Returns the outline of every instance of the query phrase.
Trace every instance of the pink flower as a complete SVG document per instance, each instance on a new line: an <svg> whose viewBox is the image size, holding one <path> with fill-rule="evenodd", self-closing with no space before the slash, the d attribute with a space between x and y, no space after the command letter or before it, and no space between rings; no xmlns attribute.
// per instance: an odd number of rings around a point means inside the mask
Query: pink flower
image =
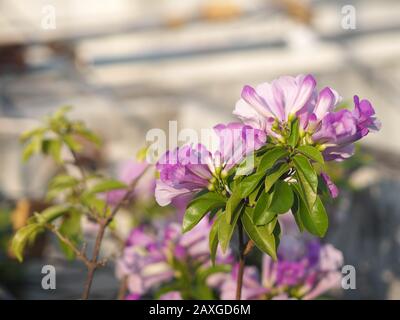
<svg viewBox="0 0 400 320"><path fill-rule="evenodd" d="M236 104L234 112L244 123L265 131L271 137L276 139L280 142L285 139L285 132L295 118L299 118L300 126L300 133L304 144L316 145L323 153L326 160L342 160L348 158L354 153L353 142L357 141L373 130L379 130L381 123L374 117L375 112L369 100L359 100L358 96L354 97L355 107L353 111L345 110L334 111L338 104L342 99L334 89L327 87L318 92L316 88L316 81L312 75L300 75L296 77L284 76L272 81L271 84L265 83L258 85L255 89L249 86L245 86L242 91L241 98Z"/></svg>

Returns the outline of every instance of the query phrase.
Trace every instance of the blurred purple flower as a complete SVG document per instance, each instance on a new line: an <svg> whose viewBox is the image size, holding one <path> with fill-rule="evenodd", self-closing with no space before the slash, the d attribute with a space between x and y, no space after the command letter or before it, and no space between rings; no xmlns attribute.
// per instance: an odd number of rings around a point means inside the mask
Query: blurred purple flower
<svg viewBox="0 0 400 320"><path fill-rule="evenodd" d="M135 181L144 171L148 166L148 164L144 162L140 162L142 163L130 161L123 163L119 170L118 179L128 185ZM155 187L155 178L151 175L144 175L138 182L132 195L132 199L139 194L141 198L153 194ZM106 193L106 201L111 205L115 205L125 197L127 190L114 190Z"/></svg>
<svg viewBox="0 0 400 320"><path fill-rule="evenodd" d="M317 240L311 240L303 243L293 251L292 244L294 239L287 239L289 243L285 246L280 247L278 254L278 261L274 262L269 256L265 255L263 257L261 280L255 267L245 267L242 294L244 299L311 299L316 298L330 289L340 287L341 272L339 270L343 263L343 257L341 252L329 244L323 245ZM236 284L237 265L231 275L226 276L226 279L220 287L222 299L234 299Z"/></svg>
<svg viewBox="0 0 400 320"><path fill-rule="evenodd" d="M182 300L182 297L180 292L178 291L171 291L169 292L164 294L160 296L159 300Z"/></svg>
<svg viewBox="0 0 400 320"><path fill-rule="evenodd" d="M173 264L175 259L185 263L188 267L192 264L200 266L210 266L210 258L208 246L208 238L212 223L207 219L203 219L192 231L191 233L182 235L180 231L181 227L176 223L169 223L165 225L161 225L157 230L147 230L143 227L134 228L126 242L126 246L121 257L117 260L116 267L116 276L120 279L127 277L129 293L141 296L158 287L162 284L173 280L175 276L175 271ZM216 259L218 263L232 263L233 259L229 252L225 256L218 250ZM213 280L215 285L219 284L218 278L214 276Z"/></svg>

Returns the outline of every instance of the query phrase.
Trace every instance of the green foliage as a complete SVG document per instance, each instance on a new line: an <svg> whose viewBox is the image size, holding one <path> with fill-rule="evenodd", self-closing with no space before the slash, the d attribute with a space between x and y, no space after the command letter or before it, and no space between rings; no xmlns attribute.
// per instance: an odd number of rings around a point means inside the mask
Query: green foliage
<svg viewBox="0 0 400 320"><path fill-rule="evenodd" d="M44 231L47 224L52 222L63 215L72 209L68 206L60 205L56 205L46 209L40 213L36 213L33 217L28 220L28 224L17 231L12 240L11 247L12 252L14 253L18 260L22 262L23 258L23 253L26 246L31 243L36 239L37 235Z"/></svg>
<svg viewBox="0 0 400 320"><path fill-rule="evenodd" d="M114 179L105 179L97 183L86 192L93 194L102 193L114 190L123 189L127 188L126 184Z"/></svg>
<svg viewBox="0 0 400 320"><path fill-rule="evenodd" d="M275 234L273 233L274 229L271 230L271 226L267 225L261 226L256 226L253 222L253 210L250 208L246 208L245 212L241 217L242 222L245 230L249 238L254 241L255 245L263 252L271 256L275 261L277 258L276 254L277 248L277 240Z"/></svg>
<svg viewBox="0 0 400 320"><path fill-rule="evenodd" d="M22 156L24 162L28 160L34 155L40 154L51 157L59 166L61 172L50 180L45 200L50 202L59 201L66 205L53 205L29 219L26 226L17 231L12 241L11 247L17 258L22 261L25 247L35 239L37 235L47 229L56 230L58 234L69 240L72 244L77 245L82 240L81 221L83 213L95 220L107 216L112 211L100 194L114 190L127 188L126 184L119 181L88 173L77 162L77 158L82 150L84 141L90 142L99 147L101 142L98 136L88 129L82 121L72 120L66 116L72 107L63 107L50 116L46 117L41 126L25 132L21 135L20 140L24 145ZM64 241L60 241L60 246L62 250L69 259L74 258L74 252ZM81 173L79 177L69 174L66 164L76 166ZM69 159L65 158L69 153Z"/></svg>
<svg viewBox="0 0 400 320"><path fill-rule="evenodd" d="M65 215L61 224L59 228L59 232L64 236L70 240L75 245L81 242L82 237L81 222L81 213L75 210L71 210L68 215ZM60 247L63 252L67 258L67 259L71 260L75 258L75 254L71 248L61 241L59 241Z"/></svg>
<svg viewBox="0 0 400 320"><path fill-rule="evenodd" d="M229 187L229 192L215 190L209 191L192 201L187 208L182 227L185 232L191 229L209 212L214 209L219 209L210 233L209 243L212 261L214 261L218 245L224 252L228 248L238 222L241 222L247 235L261 251L276 259L276 253L280 238L280 227L277 216L291 211L294 216L300 231L306 230L312 234L321 237L326 233L328 226L328 217L318 193L319 168L325 164L321 153L315 146L302 144L302 137L300 133L298 120L293 120L288 130L286 143L265 147L251 155L254 159L255 168L247 169L243 162L230 172L226 180Z"/></svg>
<svg viewBox="0 0 400 320"><path fill-rule="evenodd" d="M95 144L96 146L100 146L101 142L98 136L88 129L82 121L71 120L67 118L67 114L71 109L71 107L62 107L52 115L46 118L42 126L27 131L21 134L20 141L25 144L22 155L22 158L24 162L28 161L33 155L41 153L50 156L59 164L63 163L62 152L65 147L72 152L80 152L82 149L82 145L78 142L77 137L80 137Z"/></svg>
<svg viewBox="0 0 400 320"><path fill-rule="evenodd" d="M186 232L190 230L199 223L201 219L209 212L214 209L225 207L226 199L222 196L216 193L209 192L204 194L203 194L191 201L188 206L185 213L183 220L183 232Z"/></svg>

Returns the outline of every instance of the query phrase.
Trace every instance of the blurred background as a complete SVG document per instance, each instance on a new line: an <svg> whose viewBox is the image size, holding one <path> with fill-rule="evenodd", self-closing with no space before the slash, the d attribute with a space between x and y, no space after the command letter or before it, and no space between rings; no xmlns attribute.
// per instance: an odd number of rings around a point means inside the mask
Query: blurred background
<svg viewBox="0 0 400 320"><path fill-rule="evenodd" d="M0 298L44 299L73 298L80 295L84 272L80 263L66 262L51 242L44 238L30 251L30 258L21 266L8 254L8 240L14 229L19 227L30 213L40 208L47 183L56 170L52 162L38 157L23 166L21 159L20 133L34 126L46 115L65 105L74 105L72 116L83 120L106 141L101 153L91 156L113 175L122 161L133 158L137 150L143 146L146 133L151 128L168 129L168 120L177 120L180 128L208 128L220 121L233 120L232 111L243 85L270 81L278 76L311 73L316 76L320 88L331 85L351 104L354 93L372 102L382 123L382 131L367 136L355 157L344 165L332 166L331 170L342 191L340 200L330 205L331 226L327 240L344 252L345 264L354 265L357 271L357 289L343 291L337 297L345 299L400 299L400 136L398 131L400 120L400 0L311 1L281 0L89 0L0 0ZM93 298L113 298L118 290L113 267L109 266L96 274ZM40 286L42 264L57 264L57 291L44 291ZM347 24L346 15L355 14L355 29Z"/></svg>

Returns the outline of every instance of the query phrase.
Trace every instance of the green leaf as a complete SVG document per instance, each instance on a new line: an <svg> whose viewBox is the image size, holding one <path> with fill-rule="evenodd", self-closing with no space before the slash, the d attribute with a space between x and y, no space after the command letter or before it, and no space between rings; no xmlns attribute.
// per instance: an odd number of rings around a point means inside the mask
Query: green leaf
<svg viewBox="0 0 400 320"><path fill-rule="evenodd" d="M227 223L226 219L221 219L221 220L218 225L218 239L221 246L222 252L226 252L227 249L234 232L238 219L241 214L242 209L244 205L240 205L234 212L233 214L231 223Z"/></svg>
<svg viewBox="0 0 400 320"><path fill-rule="evenodd" d="M92 187L90 188L89 193L93 194L106 192L114 190L118 190L127 188L126 184L118 180L111 179L107 179L100 182L96 184Z"/></svg>
<svg viewBox="0 0 400 320"><path fill-rule="evenodd" d="M67 216L65 216L63 221L59 229L59 232L66 237L71 240L72 243L77 244L81 241L82 236L81 223L81 215L78 211L73 211ZM60 246L67 259L71 260L75 258L75 254L73 250L63 242L59 241Z"/></svg>
<svg viewBox="0 0 400 320"><path fill-rule="evenodd" d="M42 149L43 134L36 134L36 135L32 137L32 138L23 149L22 158L23 162L27 162L33 155L39 153Z"/></svg>
<svg viewBox="0 0 400 320"><path fill-rule="evenodd" d="M268 170L273 167L273 165L279 160L289 155L288 151L283 147L276 147L266 152L262 157L259 165L257 169L257 172L264 172Z"/></svg>
<svg viewBox="0 0 400 320"><path fill-rule="evenodd" d="M61 155L62 146L62 142L59 140L52 140L52 142L49 148L49 153L58 164L61 164L63 161Z"/></svg>
<svg viewBox="0 0 400 320"><path fill-rule="evenodd" d="M71 206L67 205L56 205L50 207L46 209L40 213L36 213L34 219L37 223L43 226L46 224L51 222L68 212L71 211Z"/></svg>
<svg viewBox="0 0 400 320"><path fill-rule="evenodd" d="M70 112L73 109L72 106L63 106L56 111L52 117L53 119L58 120L64 117L65 117L66 113Z"/></svg>
<svg viewBox="0 0 400 320"><path fill-rule="evenodd" d="M286 163L282 163L269 174L266 176L265 181L265 192L268 192L278 179L285 173L289 170L289 165Z"/></svg>
<svg viewBox="0 0 400 320"><path fill-rule="evenodd" d="M239 183L238 187L239 189L239 195L243 198L245 198L251 194L258 185L265 175L264 171L247 176Z"/></svg>
<svg viewBox="0 0 400 320"><path fill-rule="evenodd" d="M273 212L280 214L288 212L291 207L292 207L293 203L293 192L291 188L288 184L287 182L278 180L275 184L272 200L269 209Z"/></svg>
<svg viewBox="0 0 400 320"><path fill-rule="evenodd" d="M299 138L299 119L297 118L292 122L291 126L291 130L290 135L288 139L288 144L293 147L294 147L297 145Z"/></svg>
<svg viewBox="0 0 400 320"><path fill-rule="evenodd" d="M94 211L97 215L102 216L108 216L108 215L111 211L109 206L107 206L107 204L103 199L99 199L95 194L91 193L84 193L81 197L81 201L83 205L90 209L90 211Z"/></svg>
<svg viewBox="0 0 400 320"><path fill-rule="evenodd" d="M317 197L318 177L313 167L305 156L298 154L292 158L296 168L296 173L298 180L299 185L307 202L309 209L313 207Z"/></svg>
<svg viewBox="0 0 400 320"><path fill-rule="evenodd" d="M320 237L324 236L327 230L328 226L328 216L322 202L318 196L311 211L303 201L299 201L298 213L300 217L302 223L307 231L308 231L312 234Z"/></svg>
<svg viewBox="0 0 400 320"><path fill-rule="evenodd" d="M320 151L316 148L312 146L306 145L301 146L297 147L297 151L301 152L303 154L312 160L317 162L321 164L324 164L324 159Z"/></svg>
<svg viewBox="0 0 400 320"><path fill-rule="evenodd" d="M242 216L242 220L244 228L246 232L250 239L254 241L255 245L263 252L271 256L273 260L277 259L276 251L277 249L275 235L268 233L269 229L267 225L263 226L255 226L253 223L251 208L247 208Z"/></svg>
<svg viewBox="0 0 400 320"><path fill-rule="evenodd" d="M51 181L48 188L64 188L62 189L70 188L76 186L79 182L79 180L74 177L71 176L66 174L62 174L55 176Z"/></svg>
<svg viewBox="0 0 400 320"><path fill-rule="evenodd" d="M219 212L216 217L211 228L209 235L209 241L210 257L213 265L215 265L216 251L217 253L218 244L219 240L218 239L218 226L222 216L221 212Z"/></svg>
<svg viewBox="0 0 400 320"><path fill-rule="evenodd" d="M43 127L38 127L40 128L36 128L23 132L20 137L20 141L23 143L30 139L36 135L44 136L43 135L47 129Z"/></svg>
<svg viewBox="0 0 400 320"><path fill-rule="evenodd" d="M263 192L263 184L260 184L248 197L249 206L255 206L258 200L258 198Z"/></svg>
<svg viewBox="0 0 400 320"><path fill-rule="evenodd" d="M276 214L276 212L269 210L273 195L272 193L267 193L263 192L260 196L257 202L253 212L253 220L254 224L260 226L264 225L268 223L275 218Z"/></svg>
<svg viewBox="0 0 400 320"><path fill-rule="evenodd" d="M297 223L298 228L301 233L304 231L304 226L302 221L301 218L299 210L299 201L301 201L299 198L299 197L295 191L294 194L294 200L293 205L291 211L295 219L296 225Z"/></svg>
<svg viewBox="0 0 400 320"><path fill-rule="evenodd" d="M12 240L11 246L11 250L19 261L22 262L23 260L23 254L24 250L28 243L34 241L38 234L44 231L44 227L39 224L33 223L25 226L19 229L14 236Z"/></svg>
<svg viewBox="0 0 400 320"><path fill-rule="evenodd" d="M227 223L231 223L232 219L232 217L236 209L239 205L242 199L242 198L236 188L231 195L226 203L225 215Z"/></svg>
<svg viewBox="0 0 400 320"><path fill-rule="evenodd" d="M237 167L235 175L235 178L237 178L241 176L246 176L250 174L255 168L256 164L256 160L255 155L256 154L252 153L246 157L245 158Z"/></svg>
<svg viewBox="0 0 400 320"><path fill-rule="evenodd" d="M190 202L187 208L183 219L182 228L184 233L192 229L206 214L212 210L217 208L221 208L225 207L226 203L226 199L220 195L212 192L208 192L201 195Z"/></svg>
<svg viewBox="0 0 400 320"><path fill-rule="evenodd" d="M69 147L69 149L75 152L78 152L82 150L82 145L77 141L75 139L72 135L64 135L63 138L64 143Z"/></svg>
<svg viewBox="0 0 400 320"><path fill-rule="evenodd" d="M73 126L75 133L89 141L94 143L96 146L100 146L101 144L101 139L93 132L86 128L84 124L79 122L75 122Z"/></svg>

